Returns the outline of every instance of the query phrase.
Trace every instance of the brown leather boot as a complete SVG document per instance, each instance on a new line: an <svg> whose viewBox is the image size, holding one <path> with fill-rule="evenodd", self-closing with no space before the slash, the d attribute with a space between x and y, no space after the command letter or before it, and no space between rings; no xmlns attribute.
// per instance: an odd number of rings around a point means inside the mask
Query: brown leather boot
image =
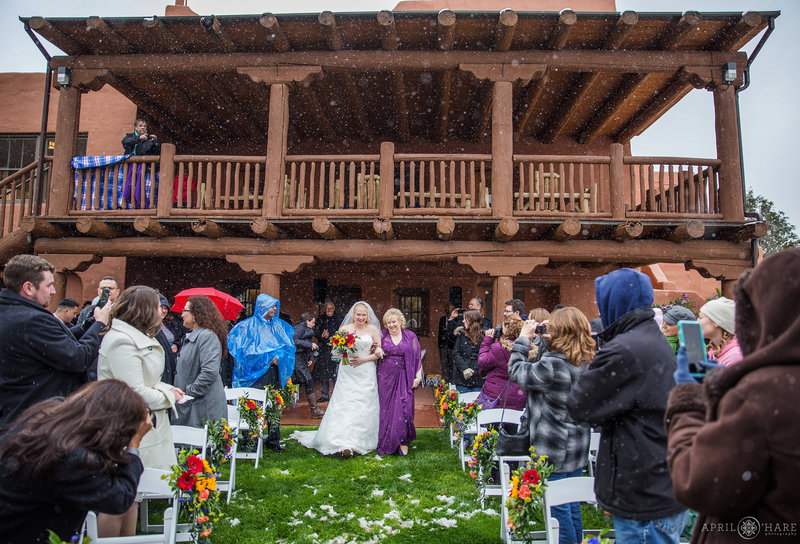
<svg viewBox="0 0 800 544"><path fill-rule="evenodd" d="M325 411L317 406L316 398L312 394L308 399L310 409L311 417L316 419L323 418Z"/></svg>

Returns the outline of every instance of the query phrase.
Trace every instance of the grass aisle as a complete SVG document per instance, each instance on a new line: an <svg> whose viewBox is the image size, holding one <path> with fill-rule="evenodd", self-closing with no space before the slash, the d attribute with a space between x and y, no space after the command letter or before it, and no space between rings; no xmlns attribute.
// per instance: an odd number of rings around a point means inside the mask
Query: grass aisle
<svg viewBox="0 0 800 544"><path fill-rule="evenodd" d="M407 457L370 455L349 458L325 457L287 438L297 427L282 427L286 452L278 454L266 449L258 470L253 469L253 461L240 461L237 465L237 491L230 504L224 509L226 516L216 527L212 536L214 543L245 544L271 542L299 543L357 542L462 544L499 543L499 498L489 498L486 503L486 512L481 510L474 482L461 468L456 450L449 448L446 437L435 429L417 429L418 436Z"/></svg>

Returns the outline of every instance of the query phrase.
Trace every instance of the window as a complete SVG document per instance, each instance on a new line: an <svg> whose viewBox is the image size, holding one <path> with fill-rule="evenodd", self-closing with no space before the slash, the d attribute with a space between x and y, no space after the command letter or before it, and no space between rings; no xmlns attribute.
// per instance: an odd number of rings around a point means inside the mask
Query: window
<svg viewBox="0 0 800 544"><path fill-rule="evenodd" d="M0 180L7 177L38 159L38 144L39 134L0 134ZM88 135L85 133L78 136L77 155L85 155L87 147ZM46 142L47 144L46 155L52 155L54 147L54 134L47 134Z"/></svg>
<svg viewBox="0 0 800 544"><path fill-rule="evenodd" d="M419 336L427 334L429 317L429 294L428 290L414 289L397 289L397 307L404 315L406 319L406 328L410 330Z"/></svg>

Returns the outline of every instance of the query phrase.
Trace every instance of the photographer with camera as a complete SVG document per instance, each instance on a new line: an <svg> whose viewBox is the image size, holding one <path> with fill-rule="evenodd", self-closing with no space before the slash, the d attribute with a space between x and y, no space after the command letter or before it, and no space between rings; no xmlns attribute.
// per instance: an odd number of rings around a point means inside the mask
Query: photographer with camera
<svg viewBox="0 0 800 544"><path fill-rule="evenodd" d="M481 391L485 380L481 377L478 365L478 357L481 340L483 334L481 313L477 310L468 310L463 317L463 326L456 329L455 333L456 339L453 354L455 369L453 376L453 382L458 393Z"/></svg>
<svg viewBox="0 0 800 544"><path fill-rule="evenodd" d="M104 307L108 303L112 308L120 292L119 282L112 276L105 276L100 280L97 290L97 296L92 302L92 304L82 309L78 316L77 325L87 327L92 323L92 316L95 309Z"/></svg>
<svg viewBox="0 0 800 544"><path fill-rule="evenodd" d="M522 410L525 406L526 392L509 380L508 371L508 363L514 341L519 335L523 322L517 315L512 314L506 317L503 324L487 331L479 349L478 362L479 368L486 376L483 388L476 401L480 404L484 410L499 407L504 407L515 410Z"/></svg>

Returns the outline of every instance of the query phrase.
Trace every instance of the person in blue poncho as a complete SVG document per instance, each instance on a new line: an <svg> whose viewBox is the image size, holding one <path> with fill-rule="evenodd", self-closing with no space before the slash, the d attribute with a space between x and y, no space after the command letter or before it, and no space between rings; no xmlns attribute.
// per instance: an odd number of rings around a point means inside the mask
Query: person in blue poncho
<svg viewBox="0 0 800 544"><path fill-rule="evenodd" d="M227 339L228 349L235 361L233 373L233 386L262 388L268 386L282 388L294 372L295 356L295 346L293 340L294 330L292 326L279 318L280 300L266 294L260 294L257 298L253 316L237 324L229 333ZM283 449L280 443L280 427L276 425L265 439L264 446L282 453Z"/></svg>

